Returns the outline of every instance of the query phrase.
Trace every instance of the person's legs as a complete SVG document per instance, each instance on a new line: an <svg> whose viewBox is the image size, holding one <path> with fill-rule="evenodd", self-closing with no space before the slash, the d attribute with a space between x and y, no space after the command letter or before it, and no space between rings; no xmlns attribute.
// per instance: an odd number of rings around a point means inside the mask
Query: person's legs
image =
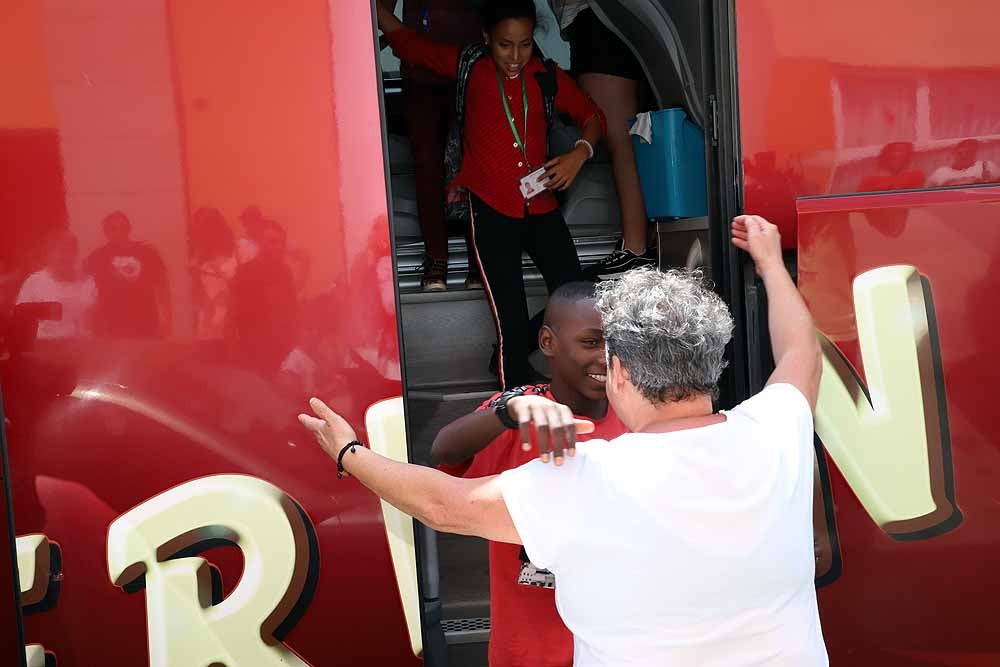
<svg viewBox="0 0 1000 667"><path fill-rule="evenodd" d="M423 283L424 290L445 290L446 269L448 256L446 224L444 214L444 194L445 190L444 151L448 123L452 113L454 101L454 87L426 85L407 82L405 95L407 128L416 169L416 195L418 216L424 241L425 253L427 261Z"/></svg>
<svg viewBox="0 0 1000 667"><path fill-rule="evenodd" d="M549 294L566 283L578 280L582 277L581 267L572 237L561 213L558 209L549 213L531 216L525 221L524 248L541 272ZM526 343L530 352L537 347L538 333L543 323L545 310L541 309L531 320Z"/></svg>
<svg viewBox="0 0 1000 667"><path fill-rule="evenodd" d="M465 289L483 289L484 285L475 256L475 249L471 232L471 228L467 227L464 236L466 244L468 260L468 274L465 281Z"/></svg>
<svg viewBox="0 0 1000 667"><path fill-rule="evenodd" d="M620 208L623 232L621 248L588 269L588 277L603 278L640 266L656 264L655 250L648 244L649 226L641 190L628 123L638 110L638 85L644 75L641 66L627 45L606 27L591 9L579 13L567 30L570 41L573 72L581 86L604 111L608 122L608 132L605 141L610 153Z"/></svg>
<svg viewBox="0 0 1000 667"><path fill-rule="evenodd" d="M573 240L562 213L557 209L547 213L528 216L525 220L525 229L523 235L523 247L535 263L545 280L547 289L550 293L564 284L581 279L581 267Z"/></svg>
<svg viewBox="0 0 1000 667"><path fill-rule="evenodd" d="M478 264L497 329L499 355L498 372L501 388L508 388L526 384L530 381L528 358L530 351L527 343L529 322L521 261L522 248L521 235L526 221L505 217L472 195L471 200L471 237L473 248L473 258Z"/></svg>
<svg viewBox="0 0 1000 667"><path fill-rule="evenodd" d="M578 76L580 87L589 94L605 113L608 124L608 132L605 138L611 157L622 222L624 248L640 256L646 251L648 238L648 221L641 191L628 123L637 113L638 81L603 73L585 73Z"/></svg>

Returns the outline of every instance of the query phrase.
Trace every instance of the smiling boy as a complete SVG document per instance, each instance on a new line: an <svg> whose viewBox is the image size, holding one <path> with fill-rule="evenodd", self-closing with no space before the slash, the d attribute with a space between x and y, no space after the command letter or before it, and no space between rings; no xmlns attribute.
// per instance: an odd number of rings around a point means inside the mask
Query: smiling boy
<svg viewBox="0 0 1000 667"><path fill-rule="evenodd" d="M606 370L605 346L592 282L571 282L557 289L549 298L544 325L539 335L539 347L548 359L552 374L551 385L530 385L493 396L476 411L461 418L442 429L432 445L431 458L445 473L472 478L499 474L533 460L537 455L534 449L524 451L518 429L511 420L506 405L516 401L540 416L562 404L569 407L576 416L593 422L596 430L583 438L612 439L627 431L609 406L605 390ZM490 667L567 667L573 663L573 637L558 615L555 604L553 574L534 566L522 546L490 541L491 635L489 655Z"/></svg>

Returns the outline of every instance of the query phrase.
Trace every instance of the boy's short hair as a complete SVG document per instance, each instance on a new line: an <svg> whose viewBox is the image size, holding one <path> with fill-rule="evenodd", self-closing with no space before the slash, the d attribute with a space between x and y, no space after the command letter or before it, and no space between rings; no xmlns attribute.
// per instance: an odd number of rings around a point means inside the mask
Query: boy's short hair
<svg viewBox="0 0 1000 667"><path fill-rule="evenodd" d="M596 299L596 284L592 281L578 280L563 284L551 293L549 300L551 302L560 301L573 302L590 299Z"/></svg>
<svg viewBox="0 0 1000 667"><path fill-rule="evenodd" d="M550 294L546 310L545 321L545 325L550 325L550 313L557 311L560 305L576 303L581 301L590 300L596 300L597 296L595 283L591 281L581 280L564 283Z"/></svg>

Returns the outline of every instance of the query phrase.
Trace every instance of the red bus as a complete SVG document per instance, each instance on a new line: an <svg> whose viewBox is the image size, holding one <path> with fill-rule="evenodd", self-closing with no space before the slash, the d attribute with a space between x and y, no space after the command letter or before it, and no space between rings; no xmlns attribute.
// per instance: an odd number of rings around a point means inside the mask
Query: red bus
<svg viewBox="0 0 1000 667"><path fill-rule="evenodd" d="M483 665L490 621L485 549L481 540L431 534L335 471L294 420L312 394L366 428L370 442L392 456L425 463L435 431L496 389L487 367L494 328L482 293L453 284L443 294L418 291L421 245L413 202L413 172L396 63L380 46L370 3L314 0L293 3L14 0L0 23L0 85L0 385L2 396L4 548L0 548L0 630L5 664L40 665ZM647 74L650 109L682 108L704 133L707 217L657 221L662 266L701 264L731 307L738 323L720 404L727 408L761 387L769 362L762 287L726 239L729 219L743 209L767 216L781 226L789 263L815 317L826 357L816 417L816 569L823 626L833 665L1000 665L1000 643L988 620L1000 597L992 565L1000 554L1000 511L992 473L1000 473L1000 442L987 423L1000 364L990 356L1000 302L1000 63L993 4L983 0L842 2L811 0L589 0L599 18L631 47ZM609 162L598 154L562 203L584 265L608 254L619 224ZM565 60L566 47L551 23L538 36L547 55ZM544 303L544 286L526 259L530 302ZM451 240L456 279L467 259L458 236Z"/></svg>

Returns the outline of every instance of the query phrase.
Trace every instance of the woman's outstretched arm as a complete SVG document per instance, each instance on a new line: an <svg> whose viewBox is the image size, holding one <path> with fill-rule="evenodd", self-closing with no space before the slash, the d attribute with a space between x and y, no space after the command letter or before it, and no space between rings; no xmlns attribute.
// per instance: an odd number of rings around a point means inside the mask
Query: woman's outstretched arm
<svg viewBox="0 0 1000 667"><path fill-rule="evenodd" d="M431 468L398 462L380 455L361 445L345 452L342 461L344 470L380 497L398 509L438 531L477 536L496 541L520 544L520 539L503 499L498 476L470 479L456 478ZM310 406L316 416L301 414L298 420L311 432L327 454L336 459L344 447L356 439L355 432L347 422L318 399L311 399Z"/></svg>

